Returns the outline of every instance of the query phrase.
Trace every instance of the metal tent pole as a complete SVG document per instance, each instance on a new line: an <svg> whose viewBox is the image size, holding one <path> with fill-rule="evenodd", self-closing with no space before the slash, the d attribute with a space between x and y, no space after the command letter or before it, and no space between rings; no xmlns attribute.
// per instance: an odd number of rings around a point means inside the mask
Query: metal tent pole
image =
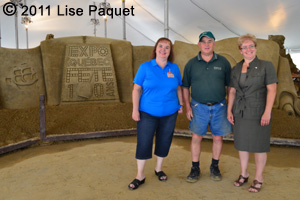
<svg viewBox="0 0 300 200"><path fill-rule="evenodd" d="M126 40L126 26L125 15L123 15L123 40ZM122 0L122 7L124 11L125 8L125 0Z"/></svg>
<svg viewBox="0 0 300 200"><path fill-rule="evenodd" d="M168 4L168 0L165 0L164 11L164 36L167 38L169 38L169 21L168 23L169 18L168 13L169 9Z"/></svg>

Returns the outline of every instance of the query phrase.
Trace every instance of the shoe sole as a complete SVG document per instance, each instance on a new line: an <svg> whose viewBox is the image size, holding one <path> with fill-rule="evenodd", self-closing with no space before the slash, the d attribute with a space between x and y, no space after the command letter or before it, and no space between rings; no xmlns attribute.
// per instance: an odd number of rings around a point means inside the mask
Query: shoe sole
<svg viewBox="0 0 300 200"><path fill-rule="evenodd" d="M193 179L191 178L187 178L186 181L190 183L194 183L197 182L200 176L194 178Z"/></svg>
<svg viewBox="0 0 300 200"><path fill-rule="evenodd" d="M198 179L187 179L187 182L192 183L194 183L198 181Z"/></svg>
<svg viewBox="0 0 300 200"><path fill-rule="evenodd" d="M222 177L220 176L214 176L212 173L210 176L213 181L221 181L222 179Z"/></svg>

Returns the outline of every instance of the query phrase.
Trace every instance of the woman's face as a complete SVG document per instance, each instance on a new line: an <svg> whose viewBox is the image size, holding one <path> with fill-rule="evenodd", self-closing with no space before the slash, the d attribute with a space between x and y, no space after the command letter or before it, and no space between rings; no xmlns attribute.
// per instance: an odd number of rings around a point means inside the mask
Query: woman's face
<svg viewBox="0 0 300 200"><path fill-rule="evenodd" d="M241 48L240 51L244 58L244 59L249 60L253 60L256 56L256 48L254 42L251 40L247 40L243 42L240 48Z"/></svg>
<svg viewBox="0 0 300 200"><path fill-rule="evenodd" d="M165 40L163 40L159 42L156 48L156 58L163 58L168 59L168 58L170 54L171 46L170 47L170 42Z"/></svg>

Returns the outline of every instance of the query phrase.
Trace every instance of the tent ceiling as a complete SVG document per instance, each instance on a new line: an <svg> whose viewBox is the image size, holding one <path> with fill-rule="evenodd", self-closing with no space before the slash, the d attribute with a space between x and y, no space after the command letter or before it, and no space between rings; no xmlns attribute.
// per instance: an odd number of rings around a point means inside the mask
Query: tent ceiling
<svg viewBox="0 0 300 200"><path fill-rule="evenodd" d="M286 37L285 44L285 48L290 49L300 49L300 40L298 39L300 32L300 27L297 22L300 18L300 0L228 0L224 1L218 0L169 0L169 36L172 41L179 40L190 43L197 43L199 33L206 30L210 30L214 33L217 40L231 37L235 37L247 33L254 33L258 38L267 39L269 35L283 35ZM79 36L81 35L94 36L94 26L90 24L90 19L95 16L88 16L88 6L96 2L96 5L104 1L78 0L27 0L27 6L34 5L36 8L42 5L45 7L50 5L51 9L50 16L43 16L39 13L32 17L33 22L29 27L28 35L29 41L29 47L34 47L39 45L40 41L44 40L47 34L52 33L56 37ZM158 38L164 35L164 0L126 0L126 7L134 7L134 16L130 16L126 17L126 39L134 45L153 45ZM0 15L1 19L1 47L16 48L15 29L15 16L5 16L1 7ZM107 37L117 39L123 39L122 17L114 16L113 20L109 17L107 23ZM63 8L82 8L85 13L81 16L57 16L57 8L58 3ZM26 48L26 34L19 15L18 23L19 44L20 48ZM97 30L96 35L104 38L104 22L101 16L96 15L96 18L100 20L100 25L96 26ZM107 0L113 8L122 8L122 0ZM9 0L0 0L0 5L9 2Z"/></svg>

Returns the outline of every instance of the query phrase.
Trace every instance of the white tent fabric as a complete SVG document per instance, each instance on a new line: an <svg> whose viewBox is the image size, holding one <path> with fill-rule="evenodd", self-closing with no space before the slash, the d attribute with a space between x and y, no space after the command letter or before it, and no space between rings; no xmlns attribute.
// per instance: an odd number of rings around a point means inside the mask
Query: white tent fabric
<svg viewBox="0 0 300 200"><path fill-rule="evenodd" d="M262 39L268 39L268 35L284 35L286 39L285 42L285 48L292 54L300 52L300 40L298 39L300 32L300 28L298 21L300 18L300 0L228 0L224 1L220 0L169 0L169 38L173 41L178 40L190 43L197 43L199 33L208 30L213 32L217 40L238 36L247 33L251 33ZM89 0L26 0L27 7L32 7L37 9L36 14L31 16L33 23L29 24L28 35L29 48L38 46L41 41L44 40L47 34L54 34L55 38L81 35L94 36L94 27L90 22L94 15L89 15L89 6L95 4L99 7L99 3L104 2L104 0L95 1ZM130 41L133 45L153 45L158 38L164 36L164 10L165 0L125 0L125 4L127 8L134 7L133 12L134 16L130 15L126 17L126 40ZM1 47L16 48L15 25L15 16L7 16L3 10L5 4L11 0L0 0L1 10L0 9L1 31ZM107 26L107 37L115 39L123 40L123 28L122 17L116 15L112 18L108 15ZM22 9L18 8L18 36L20 48L26 48L26 34L23 23L21 25L21 17ZM96 14L96 19L99 19L100 24L96 26L96 36L104 37L104 22L103 17ZM67 16L66 8L81 8L83 11L83 15ZM110 4L111 8L122 8L122 0L106 0ZM50 6L50 12L49 17L47 14L46 6ZM43 6L44 15L42 17L41 13L40 6ZM60 8L59 12L65 16L58 16L58 4Z"/></svg>

